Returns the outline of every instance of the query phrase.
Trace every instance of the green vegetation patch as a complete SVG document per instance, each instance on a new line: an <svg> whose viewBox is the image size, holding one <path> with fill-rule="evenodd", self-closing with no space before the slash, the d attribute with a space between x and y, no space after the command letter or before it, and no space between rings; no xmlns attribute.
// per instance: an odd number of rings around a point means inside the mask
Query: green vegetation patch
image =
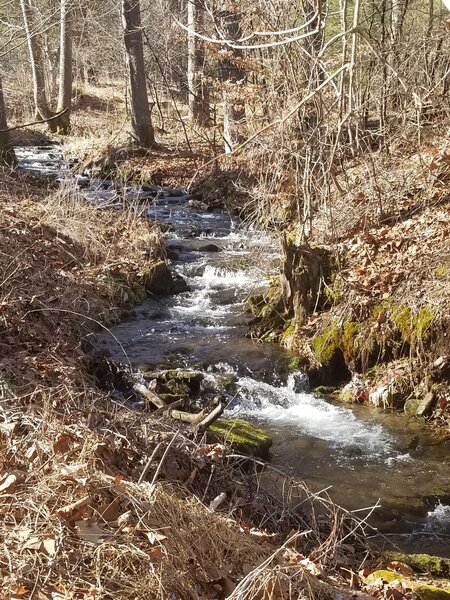
<svg viewBox="0 0 450 600"><path fill-rule="evenodd" d="M369 575L365 578L366 583L371 584L381 579L385 582L390 583L394 581L400 581L404 579L403 576L393 571L380 569L375 571Z"/></svg>
<svg viewBox="0 0 450 600"><path fill-rule="evenodd" d="M418 585L413 588L416 596L421 600L450 600L450 591L443 589L433 585Z"/></svg>
<svg viewBox="0 0 450 600"><path fill-rule="evenodd" d="M325 328L322 333L313 338L311 342L311 346L316 360L323 365L328 365L332 360L340 346L341 338L341 329L337 324L333 323Z"/></svg>
<svg viewBox="0 0 450 600"><path fill-rule="evenodd" d="M432 555L424 554L408 554L397 552L383 552L383 558L386 562L397 561L405 563L418 572L425 573L429 573L434 576L441 577L448 577L450 574L450 559Z"/></svg>
<svg viewBox="0 0 450 600"><path fill-rule="evenodd" d="M267 459L269 450L272 444L272 439L266 432L247 421L242 419L220 419L213 424L209 429L209 433L217 440L230 443L237 451L247 454Z"/></svg>

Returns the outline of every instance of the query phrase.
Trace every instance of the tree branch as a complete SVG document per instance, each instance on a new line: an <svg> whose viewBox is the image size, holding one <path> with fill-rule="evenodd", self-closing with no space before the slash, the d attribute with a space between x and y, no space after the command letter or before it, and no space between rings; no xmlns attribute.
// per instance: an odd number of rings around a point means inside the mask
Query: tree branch
<svg viewBox="0 0 450 600"><path fill-rule="evenodd" d="M43 124L58 118L67 112L67 108L62 111L46 119L44 119L28 123L7 128L8 129L0 129L0 133L6 133L23 128L29 127L38 124Z"/></svg>

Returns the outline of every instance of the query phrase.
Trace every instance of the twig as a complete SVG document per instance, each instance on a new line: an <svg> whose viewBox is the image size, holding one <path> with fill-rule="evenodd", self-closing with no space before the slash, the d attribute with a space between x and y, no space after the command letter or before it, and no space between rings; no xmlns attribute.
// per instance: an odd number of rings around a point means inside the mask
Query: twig
<svg viewBox="0 0 450 600"><path fill-rule="evenodd" d="M225 405L221 402L199 423L197 428L199 432L206 430L211 424L219 418L225 409Z"/></svg>
<svg viewBox="0 0 450 600"><path fill-rule="evenodd" d="M133 383L132 389L158 408L162 408L166 409L167 405L163 399L162 399L156 394L144 385L139 383Z"/></svg>
<svg viewBox="0 0 450 600"><path fill-rule="evenodd" d="M147 474L153 460L162 444L162 442L159 442L156 447L155 447L142 472L138 480L138 484L142 483Z"/></svg>
<svg viewBox="0 0 450 600"><path fill-rule="evenodd" d="M28 127L39 124L43 124L58 118L59 117L66 113L68 109L67 108L62 111L46 119L44 119L24 124L11 127L4 129L0 129L0 133L6 133L19 129Z"/></svg>
<svg viewBox="0 0 450 600"><path fill-rule="evenodd" d="M151 484L152 490L154 487L154 485L159 474L165 459L169 451L179 434L179 431L176 431L170 442L167 447L159 463L152 480Z"/></svg>

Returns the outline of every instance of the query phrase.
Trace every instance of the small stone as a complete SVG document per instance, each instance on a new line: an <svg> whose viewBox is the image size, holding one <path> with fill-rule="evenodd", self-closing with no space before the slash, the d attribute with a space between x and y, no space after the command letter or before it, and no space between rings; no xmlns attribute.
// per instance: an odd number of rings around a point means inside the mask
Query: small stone
<svg viewBox="0 0 450 600"><path fill-rule="evenodd" d="M407 416L412 417L417 415L417 411L419 407L421 402L419 399L415 398L411 398L406 401L404 407L404 411Z"/></svg>

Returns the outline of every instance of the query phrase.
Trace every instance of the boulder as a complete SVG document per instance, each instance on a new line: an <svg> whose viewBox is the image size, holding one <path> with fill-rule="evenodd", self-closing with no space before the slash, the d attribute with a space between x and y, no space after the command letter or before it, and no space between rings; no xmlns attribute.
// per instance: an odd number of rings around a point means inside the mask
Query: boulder
<svg viewBox="0 0 450 600"><path fill-rule="evenodd" d="M407 416L412 417L417 415L417 412L421 402L419 399L415 398L411 398L406 401L404 407L404 411Z"/></svg>
<svg viewBox="0 0 450 600"><path fill-rule="evenodd" d="M145 381L149 381L153 384L157 394L164 400L169 403L174 400L185 398L191 398L197 395L200 390L200 385L203 378L203 374L197 371L193 371L186 369L170 369L161 371L147 372L143 373Z"/></svg>
<svg viewBox="0 0 450 600"><path fill-rule="evenodd" d="M188 286L184 279L181 276L172 274L165 261L160 261L152 265L145 275L144 280L145 287L147 292L156 295L166 295L176 293L180 293L187 290Z"/></svg>
<svg viewBox="0 0 450 600"><path fill-rule="evenodd" d="M264 459L268 458L269 450L272 444L272 439L266 432L247 421L242 419L220 419L211 426L208 431L209 437L216 441L227 442L239 452L252 456L260 457Z"/></svg>

